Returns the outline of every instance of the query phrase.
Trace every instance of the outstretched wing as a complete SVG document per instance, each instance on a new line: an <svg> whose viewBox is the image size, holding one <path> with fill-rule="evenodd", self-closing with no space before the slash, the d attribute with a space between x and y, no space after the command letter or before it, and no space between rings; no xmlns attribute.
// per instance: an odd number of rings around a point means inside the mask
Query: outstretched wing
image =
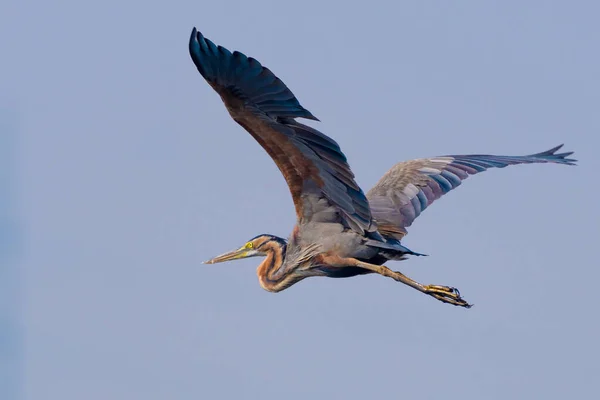
<svg viewBox="0 0 600 400"><path fill-rule="evenodd" d="M397 239L401 239L407 232L406 228L433 202L460 185L462 181L470 175L485 171L489 168L503 168L509 165L537 163L552 163L573 165L576 160L567 158L573 152L555 153L563 146L561 145L547 151L527 156L461 155L445 156L427 159L420 159L399 163L392 167L367 194L373 217L378 226L378 230L384 237Z"/></svg>
<svg viewBox="0 0 600 400"><path fill-rule="evenodd" d="M222 98L232 118L248 131L272 158L284 176L292 194L299 223L305 223L309 221L340 222L358 232L375 231L366 197L355 181L345 156L336 142L319 131L295 121L297 117L318 120L310 112L302 107L294 95L280 79L254 59L236 51L232 53L226 49L213 43L194 28L189 43L190 54L199 72Z"/></svg>

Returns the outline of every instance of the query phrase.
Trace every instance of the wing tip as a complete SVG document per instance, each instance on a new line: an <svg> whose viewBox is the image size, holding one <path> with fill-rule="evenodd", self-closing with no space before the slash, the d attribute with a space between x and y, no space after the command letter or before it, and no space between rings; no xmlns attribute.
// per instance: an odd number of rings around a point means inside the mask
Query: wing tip
<svg viewBox="0 0 600 400"><path fill-rule="evenodd" d="M578 161L577 159L569 158L568 157L575 153L573 151L560 153L556 152L561 149L564 145L564 143L545 151L531 155L531 157L541 158L550 162L552 162L566 165L570 165L575 166Z"/></svg>
<svg viewBox="0 0 600 400"><path fill-rule="evenodd" d="M190 37L190 51L194 42L199 42L200 38L204 38L202 34L198 31L196 27L194 26L191 32Z"/></svg>
<svg viewBox="0 0 600 400"><path fill-rule="evenodd" d="M193 26L188 46L189 53L196 67L202 76L208 80L206 66L203 62L202 57L202 47L206 47L205 37Z"/></svg>
<svg viewBox="0 0 600 400"><path fill-rule="evenodd" d="M211 85L230 86L239 86L241 92L257 105L260 110L274 118L302 118L317 121L321 121L300 104L298 100L288 87L276 75L257 60L238 51L231 52L227 49L214 43L208 39L194 26L191 31L188 49L193 62L200 73ZM268 86L268 79L276 80L280 90L272 93L260 91ZM256 78L256 71L262 71L262 74L271 78L255 80L249 84L249 78L240 78L240 74L249 73L251 78ZM245 68L232 69L232 65L239 62L246 63ZM287 94L286 99L278 99L281 93Z"/></svg>

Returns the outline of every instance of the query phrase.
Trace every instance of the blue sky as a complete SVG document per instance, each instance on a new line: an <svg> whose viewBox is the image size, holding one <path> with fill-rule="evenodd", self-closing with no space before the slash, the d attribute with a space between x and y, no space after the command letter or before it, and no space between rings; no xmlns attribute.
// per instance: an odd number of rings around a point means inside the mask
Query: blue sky
<svg viewBox="0 0 600 400"><path fill-rule="evenodd" d="M103 2L11 2L0 6L0 34L5 51L0 89L2 116L18 126L10 196L16 200L9 213L23 234L23 256L7 266L15 278L9 286L23 288L7 302L6 312L24 333L13 340L25 343L10 362L23 367L19 391L27 399L304 398L463 398L578 398L592 393L599 352L600 327L595 286L600 278L593 249L600 235L597 186L600 88L598 5L594 2L360 2L340 4L312 1L149 2L108 0ZM396 161L445 154L487 153L512 155L529 154L563 143L580 161L577 167L549 165L520 166L490 171L472 178L418 217L404 242L408 248L431 256L389 265L422 282L456 286L475 307L467 310L445 305L390 280L374 276L340 280L313 278L275 295L261 290L255 274L258 259L208 266L200 263L263 232L287 237L296 219L286 184L264 150L229 117L219 98L198 74L187 52L187 41L193 25L217 43L257 58L287 83L303 105L323 122L311 124L339 142L365 191Z"/></svg>
<svg viewBox="0 0 600 400"><path fill-rule="evenodd" d="M3 398L11 399L20 395L22 387L23 359L23 336L21 295L22 289L21 270L18 262L22 256L22 232L17 214L17 208L15 166L15 156L17 145L18 129L16 125L17 113L8 103L0 102L0 163L0 393Z"/></svg>

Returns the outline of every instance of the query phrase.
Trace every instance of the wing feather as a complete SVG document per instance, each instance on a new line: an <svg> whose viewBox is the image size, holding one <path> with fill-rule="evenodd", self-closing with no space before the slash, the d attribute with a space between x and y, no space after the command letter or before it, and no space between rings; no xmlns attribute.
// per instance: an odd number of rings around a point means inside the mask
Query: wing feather
<svg viewBox="0 0 600 400"><path fill-rule="evenodd" d="M442 196L460 185L467 177L491 168L503 168L510 165L537 163L552 163L574 165L576 160L568 158L573 152L557 153L562 145L543 152L526 156L463 155L446 156L426 159L419 159L399 163L392 167L367 194L373 218L378 226L378 231L386 238L399 240L407 234L407 229L413 222L429 205Z"/></svg>
<svg viewBox="0 0 600 400"><path fill-rule="evenodd" d="M288 87L268 69L256 60L236 51L232 53L228 50L211 42L194 28L189 43L190 55L200 73L221 97L232 118L249 132L271 157L282 173L291 191L299 223L304 223L314 220L344 223L348 227L361 233L376 231L366 196L355 181L354 176L340 147L334 140L313 128L299 123L294 119L299 117L317 120L309 111L302 107ZM337 211L332 213L332 207Z"/></svg>

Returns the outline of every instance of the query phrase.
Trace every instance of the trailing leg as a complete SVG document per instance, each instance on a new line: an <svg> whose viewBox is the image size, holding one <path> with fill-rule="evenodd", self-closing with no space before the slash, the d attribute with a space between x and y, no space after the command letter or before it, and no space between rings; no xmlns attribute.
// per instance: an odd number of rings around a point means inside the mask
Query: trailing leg
<svg viewBox="0 0 600 400"><path fill-rule="evenodd" d="M415 281L401 273L397 271L393 271L385 266L380 266L362 262L357 260L355 265L359 267L367 269L393 279L409 286L421 292L429 295L443 302L467 308L472 306L462 298L458 289L451 287L439 285L424 285Z"/></svg>

